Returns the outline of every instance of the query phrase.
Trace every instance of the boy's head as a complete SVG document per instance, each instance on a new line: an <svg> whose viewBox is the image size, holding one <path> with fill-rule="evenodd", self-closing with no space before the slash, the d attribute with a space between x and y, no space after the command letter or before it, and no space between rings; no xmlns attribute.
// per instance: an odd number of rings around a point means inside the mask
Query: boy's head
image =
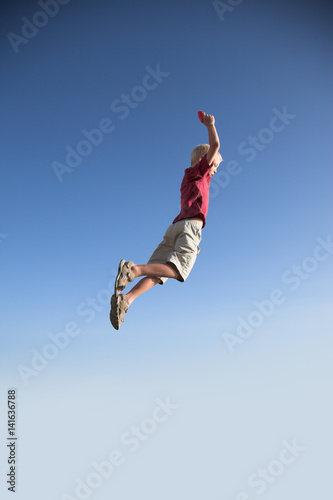
<svg viewBox="0 0 333 500"><path fill-rule="evenodd" d="M195 166L202 157L207 154L210 148L209 144L203 144L196 146L193 150L191 154L191 167ZM218 152L215 156L212 165L210 169L210 174L213 175L216 173L216 170L219 165L223 160L223 159L220 153Z"/></svg>

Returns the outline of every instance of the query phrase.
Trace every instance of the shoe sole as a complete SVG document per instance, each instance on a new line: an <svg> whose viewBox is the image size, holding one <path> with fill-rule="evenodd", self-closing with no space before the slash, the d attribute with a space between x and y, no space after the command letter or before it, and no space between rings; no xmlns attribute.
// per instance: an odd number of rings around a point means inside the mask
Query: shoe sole
<svg viewBox="0 0 333 500"><path fill-rule="evenodd" d="M115 281L114 290L114 294L117 295L118 287L118 283L121 273L123 267L126 262L125 259L122 259L119 264L118 269L117 275Z"/></svg>
<svg viewBox="0 0 333 500"><path fill-rule="evenodd" d="M120 325L119 320L119 313L118 315L119 307L119 297L115 294L116 295L112 295L111 300L110 323L111 321L112 326L117 330L119 330Z"/></svg>

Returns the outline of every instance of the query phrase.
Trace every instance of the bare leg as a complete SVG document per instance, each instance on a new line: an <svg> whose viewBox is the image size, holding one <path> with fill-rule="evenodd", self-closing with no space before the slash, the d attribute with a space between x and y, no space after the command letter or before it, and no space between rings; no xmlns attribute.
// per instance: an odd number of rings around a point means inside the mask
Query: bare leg
<svg viewBox="0 0 333 500"><path fill-rule="evenodd" d="M157 263L159 264L134 265L130 268L135 278L140 276L157 277L164 277L178 279L182 279L176 267L171 264L163 264Z"/></svg>
<svg viewBox="0 0 333 500"><path fill-rule="evenodd" d="M126 296L128 307L138 296L147 291L155 285L159 283L161 281L157 278L151 277L145 277L138 282L126 295Z"/></svg>
<svg viewBox="0 0 333 500"><path fill-rule="evenodd" d="M135 279L136 278L142 276L146 276L142 279L126 294L127 304L130 305L138 296L147 291L155 285L161 282L160 281L159 277L164 277L178 279L182 279L178 271L175 266L167 264L157 264L135 265L135 264L131 267L131 271Z"/></svg>

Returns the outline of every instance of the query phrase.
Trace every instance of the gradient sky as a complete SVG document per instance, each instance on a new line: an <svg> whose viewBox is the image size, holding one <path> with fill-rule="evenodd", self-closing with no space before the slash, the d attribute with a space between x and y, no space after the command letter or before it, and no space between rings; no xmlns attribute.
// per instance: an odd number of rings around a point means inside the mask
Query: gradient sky
<svg viewBox="0 0 333 500"><path fill-rule="evenodd" d="M22 454L20 499L61 498L61 493L72 491L75 476L88 474L90 461L104 456L87 430L94 420L87 416L95 404L102 418L101 433L113 447L107 415L112 414L111 432L117 437L125 417L124 429L150 414L155 398L170 395L184 410L174 430L172 425L148 453L146 471L160 460L163 468L144 480L133 460L119 478L117 499L156 498L159 481L169 483L160 498L168 498L177 491L196 500L209 482L210 499L235 498L245 487L242 482L261 464L276 457L285 438L298 438L308 447L307 458L294 475L289 471L265 498L313 498L318 495L316 475L327 467L326 454L319 444L329 430L319 417L325 407L330 373L332 274L332 7L325 1L291 2L287 0L224 2L70 0L48 17L37 2L16 1L2 8L1 27L1 209L0 241L1 263L1 336L3 399L8 387L17 387L21 403ZM109 325L109 297L120 258L145 264L179 210L180 184L193 147L208 140L207 131L197 118L199 108L215 116L224 160L211 184L210 208L197 262L185 285L169 280L164 287L157 287L134 302L118 334ZM24 445L23 438L38 433L36 418L46 394L50 393L44 431L49 440L42 452L51 462L51 473L62 463L56 489L49 489L50 477L36 493L33 471L39 464L37 451L34 465L29 464L29 450L35 446L32 436ZM31 367L33 357L66 328L68 343L40 372L23 380L18 366ZM70 461L60 451L70 437L63 414L74 393L73 422L78 422ZM240 436L232 426L246 407L252 416L245 425ZM264 424L257 417L268 411L264 402L267 393L273 407ZM232 467L227 458L241 456L241 471ZM217 426L227 404L233 409L222 426ZM195 461L195 452L209 455L209 463ZM91 439L83 451L78 444L87 432ZM59 416L61 423L56 436L46 422L55 425ZM283 418L284 403L290 408L288 420ZM110 486L94 494L103 499ZM220 469L230 469L222 483ZM220 467L220 449L227 450ZM169 438L179 451L167 447ZM61 435L58 451L51 451ZM140 488L131 490L139 476ZM176 471L186 463L184 475ZM267 318L259 311L266 306ZM75 461L77 473L69 468ZM165 472L172 462L172 473Z"/></svg>

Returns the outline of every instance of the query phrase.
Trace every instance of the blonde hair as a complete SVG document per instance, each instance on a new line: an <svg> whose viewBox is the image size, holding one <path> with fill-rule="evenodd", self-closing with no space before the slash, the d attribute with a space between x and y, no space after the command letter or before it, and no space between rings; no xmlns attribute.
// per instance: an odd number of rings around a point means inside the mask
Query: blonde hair
<svg viewBox="0 0 333 500"><path fill-rule="evenodd" d="M193 166L197 164L201 157L208 153L209 149L210 149L210 145L206 144L202 144L197 146L193 149L193 150L191 154L191 166ZM219 152L216 154L216 158L221 160L220 161L220 162L224 160Z"/></svg>

